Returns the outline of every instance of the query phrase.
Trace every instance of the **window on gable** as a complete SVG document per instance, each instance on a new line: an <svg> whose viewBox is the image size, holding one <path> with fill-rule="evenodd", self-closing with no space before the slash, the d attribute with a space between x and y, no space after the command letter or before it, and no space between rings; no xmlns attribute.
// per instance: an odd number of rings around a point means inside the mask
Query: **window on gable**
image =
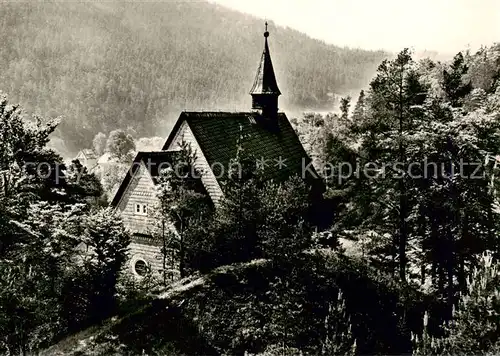
<svg viewBox="0 0 500 356"><path fill-rule="evenodd" d="M135 207L135 213L139 215L147 215L147 204L136 204Z"/></svg>

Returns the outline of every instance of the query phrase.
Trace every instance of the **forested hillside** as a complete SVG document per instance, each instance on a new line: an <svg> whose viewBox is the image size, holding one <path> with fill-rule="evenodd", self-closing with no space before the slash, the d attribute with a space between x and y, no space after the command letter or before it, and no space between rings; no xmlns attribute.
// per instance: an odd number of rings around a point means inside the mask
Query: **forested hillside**
<svg viewBox="0 0 500 356"><path fill-rule="evenodd" d="M249 103L248 94L263 46L263 21L259 19L204 2L133 3L115 2L98 3L57 2L53 3L3 3L0 13L0 90L9 94L11 101L20 103L28 110L50 117L63 116L63 120L55 133L56 137L62 138L70 151L89 146L95 134L99 132L107 133L116 128L135 130L137 137L165 134L181 109L248 109ZM341 94L364 87L386 53L340 48L314 40L294 30L276 27L271 23L271 50L281 90L284 94L281 101L281 108L301 110L306 109L329 110L333 108L331 93Z"/></svg>

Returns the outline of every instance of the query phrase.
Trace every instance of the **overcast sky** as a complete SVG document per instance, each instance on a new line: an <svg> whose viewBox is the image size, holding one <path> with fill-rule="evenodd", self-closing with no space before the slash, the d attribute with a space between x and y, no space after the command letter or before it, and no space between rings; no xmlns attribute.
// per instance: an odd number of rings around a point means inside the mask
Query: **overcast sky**
<svg viewBox="0 0 500 356"><path fill-rule="evenodd" d="M490 45L494 42L500 42L500 0L211 0L225 6L260 17L269 19L280 25L292 27L311 36L333 44L368 49L384 49L392 51L398 51L405 47L412 47L416 50L434 50L444 53L455 53L468 47L475 51L481 44Z"/></svg>

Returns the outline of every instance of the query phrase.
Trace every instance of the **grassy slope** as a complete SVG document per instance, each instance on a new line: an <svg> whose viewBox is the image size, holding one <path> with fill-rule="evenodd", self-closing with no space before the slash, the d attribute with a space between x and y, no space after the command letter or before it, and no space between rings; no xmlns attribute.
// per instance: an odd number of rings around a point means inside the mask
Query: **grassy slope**
<svg viewBox="0 0 500 356"><path fill-rule="evenodd" d="M0 89L8 94L13 102L19 102L29 110L48 116L64 115L58 134L64 138L70 150L88 146L95 133L102 131L106 133L117 128L136 130L137 136L164 135L181 109L248 109L250 102L248 94L263 45L263 25L262 20L204 2L68 2L43 3L9 2L2 4L0 15ZM281 108L288 110L314 108L333 109L329 93L343 93L364 87L386 53L340 48L314 40L294 30L272 26L271 49L280 87L283 94Z"/></svg>
<svg viewBox="0 0 500 356"><path fill-rule="evenodd" d="M416 297L398 299L398 287L386 281L375 271L367 269L357 262L335 254L324 253L307 256L284 269L263 260L235 266L219 268L209 275L191 278L181 281L149 303L139 306L129 314L119 317L99 328L94 328L68 338L47 350L45 354L75 355L118 354L217 354L224 352L238 354L244 351L261 352L269 345L276 344L282 335L282 330L286 325L288 345L317 353L328 302L336 300L339 287L344 293L347 309L351 317L353 333L357 340L358 350L361 354L388 353L403 353L409 350L409 329L401 326L401 315L405 315L407 325L419 325L421 318L421 304L415 303Z"/></svg>

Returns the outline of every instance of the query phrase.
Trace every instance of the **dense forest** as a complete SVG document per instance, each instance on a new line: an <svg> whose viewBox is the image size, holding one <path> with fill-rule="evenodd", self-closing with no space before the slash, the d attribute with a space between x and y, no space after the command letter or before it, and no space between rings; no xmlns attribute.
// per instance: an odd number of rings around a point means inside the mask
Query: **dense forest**
<svg viewBox="0 0 500 356"><path fill-rule="evenodd" d="M181 110L220 109L249 109L248 95L263 47L262 33L264 29L262 20L206 2L67 2L45 3L15 2L3 3L0 15L0 90L9 94L12 101L21 103L28 112L40 113L51 118L62 116L63 120L52 137L58 148L74 153L79 149L89 147L98 131L106 134L115 129L129 130L136 137L166 135ZM277 27L271 25L271 49L278 80L283 94L280 107L300 111L304 109L333 110L332 96L363 88L386 53L336 47L310 38L292 29Z"/></svg>

